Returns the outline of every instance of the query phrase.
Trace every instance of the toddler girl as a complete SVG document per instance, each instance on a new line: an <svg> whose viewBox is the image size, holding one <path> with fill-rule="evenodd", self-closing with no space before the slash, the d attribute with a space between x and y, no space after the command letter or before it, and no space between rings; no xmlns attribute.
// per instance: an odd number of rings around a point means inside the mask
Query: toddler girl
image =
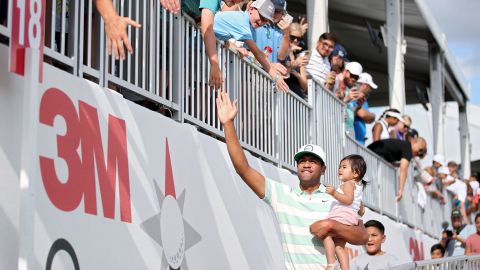
<svg viewBox="0 0 480 270"><path fill-rule="evenodd" d="M338 171L338 175L342 183L336 190L331 186L326 186L326 192L331 195L337 200L333 202L327 219L331 219L346 225L358 226L358 214L363 215L364 210L363 203L363 190L366 186L366 182L363 178L367 168L366 163L362 156L353 154L345 157L341 161ZM347 270L349 266L348 255L344 248L346 243L343 239L332 238L330 235L323 240L328 264L326 269L333 269L335 261L335 253L338 258L342 270Z"/></svg>

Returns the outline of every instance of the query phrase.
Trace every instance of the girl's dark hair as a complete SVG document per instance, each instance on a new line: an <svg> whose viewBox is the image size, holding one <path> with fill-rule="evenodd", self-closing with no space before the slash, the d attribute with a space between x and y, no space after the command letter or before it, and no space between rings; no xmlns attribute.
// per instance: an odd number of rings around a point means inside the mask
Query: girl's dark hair
<svg viewBox="0 0 480 270"><path fill-rule="evenodd" d="M352 171L358 174L364 189L365 189L367 183L363 178L367 170L367 166L365 161L363 157L360 155L354 154L344 157L341 161L341 162L345 160L349 161Z"/></svg>
<svg viewBox="0 0 480 270"><path fill-rule="evenodd" d="M388 112L393 112L400 113L400 111L394 108L390 108L386 110L385 110L379 118L379 120L383 118L384 118L385 114Z"/></svg>

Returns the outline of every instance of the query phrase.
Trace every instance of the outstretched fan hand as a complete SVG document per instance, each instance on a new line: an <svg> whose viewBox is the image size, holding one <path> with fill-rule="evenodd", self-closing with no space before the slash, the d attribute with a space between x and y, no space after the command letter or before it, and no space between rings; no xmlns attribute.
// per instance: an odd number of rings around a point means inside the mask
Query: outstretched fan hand
<svg viewBox="0 0 480 270"><path fill-rule="evenodd" d="M227 93L223 91L219 91L216 100L217 110L217 114L220 121L223 125L228 122L233 121L236 115L238 110L237 107L237 100L236 100L232 103Z"/></svg>

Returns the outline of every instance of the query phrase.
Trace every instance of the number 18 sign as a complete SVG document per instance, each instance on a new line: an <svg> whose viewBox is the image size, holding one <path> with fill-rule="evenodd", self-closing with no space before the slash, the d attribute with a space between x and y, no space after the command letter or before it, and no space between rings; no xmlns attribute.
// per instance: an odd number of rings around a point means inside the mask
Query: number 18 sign
<svg viewBox="0 0 480 270"><path fill-rule="evenodd" d="M25 48L39 49L39 81L42 82L43 74L43 57L44 23L44 14L45 0L12 0L12 28L10 44L10 72L13 72L23 76L25 72Z"/></svg>

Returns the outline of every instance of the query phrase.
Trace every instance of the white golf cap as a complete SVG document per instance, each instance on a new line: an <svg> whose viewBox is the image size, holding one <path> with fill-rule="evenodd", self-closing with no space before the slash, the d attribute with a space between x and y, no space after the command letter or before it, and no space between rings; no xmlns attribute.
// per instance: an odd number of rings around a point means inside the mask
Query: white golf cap
<svg viewBox="0 0 480 270"><path fill-rule="evenodd" d="M449 169L447 168L449 167L443 166L439 168L438 171L439 174L444 174L449 175L450 173Z"/></svg>
<svg viewBox="0 0 480 270"><path fill-rule="evenodd" d="M360 75L363 71L363 69L360 63L356 62L350 62L345 65L345 69L349 71L352 74L360 76Z"/></svg>
<svg viewBox="0 0 480 270"><path fill-rule="evenodd" d="M370 86L372 89L376 89L378 88L377 84L375 84L373 80L371 75L365 72L361 73L358 80L357 79L357 83L364 83L370 85Z"/></svg>
<svg viewBox="0 0 480 270"><path fill-rule="evenodd" d="M294 159L297 163L299 159L303 156L307 154L315 156L319 158L325 164L326 159L326 155L324 150L319 146L314 144L308 144L299 148L299 149L295 155L294 158Z"/></svg>
<svg viewBox="0 0 480 270"><path fill-rule="evenodd" d="M270 21L273 21L273 17L275 12L275 5L269 0L257 0L253 2L251 6L256 8L261 16Z"/></svg>
<svg viewBox="0 0 480 270"><path fill-rule="evenodd" d="M445 164L445 160L444 156L440 154L437 154L433 156L433 161L440 163L443 166Z"/></svg>

